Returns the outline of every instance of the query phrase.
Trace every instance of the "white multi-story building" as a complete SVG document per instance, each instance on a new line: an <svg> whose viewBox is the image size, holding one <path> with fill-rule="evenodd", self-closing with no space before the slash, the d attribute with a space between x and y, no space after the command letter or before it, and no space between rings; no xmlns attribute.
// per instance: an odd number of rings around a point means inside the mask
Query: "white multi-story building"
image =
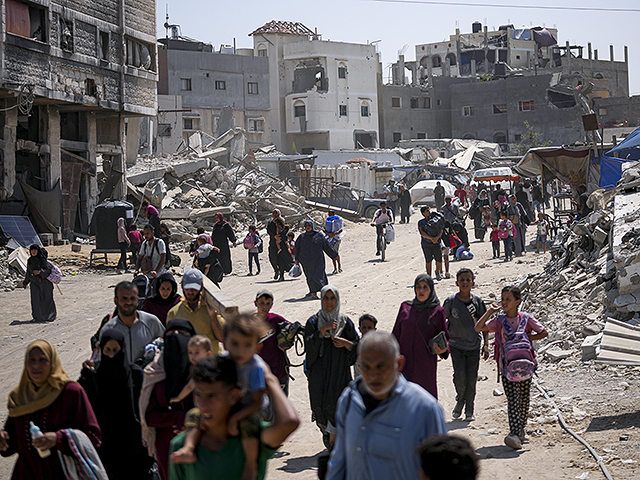
<svg viewBox="0 0 640 480"><path fill-rule="evenodd" d="M346 148L378 147L378 121L377 96L378 56L375 45L356 44L321 40L319 35L300 23L272 21L252 32L255 55L269 57L271 121L271 137L278 149L286 153L310 153L314 150L334 150Z"/></svg>

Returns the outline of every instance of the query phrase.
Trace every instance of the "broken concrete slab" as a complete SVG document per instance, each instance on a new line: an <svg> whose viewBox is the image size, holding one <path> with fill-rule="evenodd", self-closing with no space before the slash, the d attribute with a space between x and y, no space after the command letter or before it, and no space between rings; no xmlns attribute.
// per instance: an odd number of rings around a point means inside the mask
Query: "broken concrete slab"
<svg viewBox="0 0 640 480"><path fill-rule="evenodd" d="M597 354L597 348L601 341L604 334L602 332L596 335L587 336L583 341L581 347L582 357L582 361L586 361L591 360L596 358Z"/></svg>
<svg viewBox="0 0 640 480"><path fill-rule="evenodd" d="M188 218L195 221L195 220L207 218L213 218L217 213L221 213L225 215L229 215L235 211L235 209L229 206L222 206L220 207L210 208L194 209L189 213Z"/></svg>
<svg viewBox="0 0 640 480"><path fill-rule="evenodd" d="M562 350L558 348L552 348L544 352L544 353L550 360L554 362L568 358L574 353L570 350Z"/></svg>

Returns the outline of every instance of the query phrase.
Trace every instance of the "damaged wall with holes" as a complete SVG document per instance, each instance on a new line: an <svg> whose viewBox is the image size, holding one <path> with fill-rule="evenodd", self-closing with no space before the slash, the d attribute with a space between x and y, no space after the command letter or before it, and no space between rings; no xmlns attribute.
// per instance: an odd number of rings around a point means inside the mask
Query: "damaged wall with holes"
<svg viewBox="0 0 640 480"><path fill-rule="evenodd" d="M28 195L29 187L41 192L48 192L60 187L63 216L51 220L43 233L55 233L60 238L73 238L73 232L86 233L95 206L101 198L122 198L126 192L123 188L127 139L125 121L128 117L155 116L157 108L156 99L157 67L155 33L155 0L98 0L90 2L83 0L48 1L44 0L2 0L3 17L0 26L0 109L5 109L0 136L0 214L31 214ZM113 180L106 182L109 191L100 191L96 179L104 158ZM137 131L129 141L137 142Z"/></svg>

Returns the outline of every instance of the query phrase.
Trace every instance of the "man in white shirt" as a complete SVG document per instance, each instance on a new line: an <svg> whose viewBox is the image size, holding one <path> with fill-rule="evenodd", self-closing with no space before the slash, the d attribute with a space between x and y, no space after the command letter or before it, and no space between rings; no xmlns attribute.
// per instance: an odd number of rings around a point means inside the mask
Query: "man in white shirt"
<svg viewBox="0 0 640 480"><path fill-rule="evenodd" d="M143 235L145 239L141 245L134 274L135 278L140 272L152 278L165 272L166 248L163 241L154 237L154 229L149 223L143 227Z"/></svg>
<svg viewBox="0 0 640 480"><path fill-rule="evenodd" d="M383 226L383 225L387 223L392 224L394 220L392 211L387 208L386 202L381 202L380 206L381 208L376 211L373 217L371 224L372 226L376 226L377 242L377 250L376 255L380 255L381 249L380 241L379 241Z"/></svg>

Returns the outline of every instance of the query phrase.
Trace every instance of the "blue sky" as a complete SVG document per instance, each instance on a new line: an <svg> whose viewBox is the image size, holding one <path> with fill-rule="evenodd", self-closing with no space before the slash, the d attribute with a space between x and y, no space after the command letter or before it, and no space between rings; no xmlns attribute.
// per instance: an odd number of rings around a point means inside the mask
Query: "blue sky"
<svg viewBox="0 0 640 480"><path fill-rule="evenodd" d="M237 47L252 47L252 39L247 34L271 20L295 21L301 22L311 29L317 28L323 39L347 42L363 43L381 40L378 44L386 79L389 73L388 66L397 60L398 51L408 44L405 55L406 60L414 60L416 44L446 40L459 27L462 33L470 33L472 22L478 21L492 29L504 24L513 24L516 28L541 25L558 29L558 43L564 45L566 41L586 47L589 41L599 52L599 59L609 59L609 45L613 45L615 61L624 61L624 45L629 46L629 82L631 95L640 95L640 1L600 0L524 0L521 6L536 5L532 8L473 6L480 4L505 4L505 0L461 0L456 2L464 5L444 5L423 3L419 0L403 2L368 0L239 0L224 2L213 2L205 0L188 0L163 2L157 2L157 37L164 37L165 10L168 4L170 23L181 25L182 34L212 44L217 48L222 44L232 44L235 37ZM627 11L579 10L584 8L605 9L622 9ZM571 10L555 10L552 6L557 6Z"/></svg>

